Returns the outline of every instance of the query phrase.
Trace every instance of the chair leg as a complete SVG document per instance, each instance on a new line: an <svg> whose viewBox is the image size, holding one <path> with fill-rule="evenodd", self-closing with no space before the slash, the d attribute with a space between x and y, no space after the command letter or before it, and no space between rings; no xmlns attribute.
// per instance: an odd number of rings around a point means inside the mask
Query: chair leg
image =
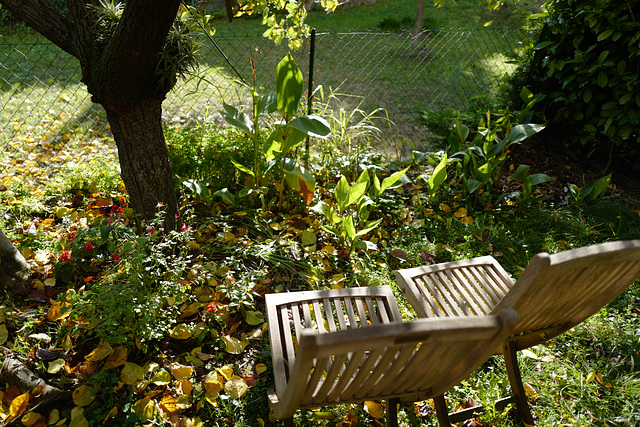
<svg viewBox="0 0 640 427"><path fill-rule="evenodd" d="M517 359L517 349L515 344L512 340L503 345L503 351L507 373L513 394L516 400L517 409L526 424L530 425L534 425L533 417L527 401L527 397L525 392Z"/></svg>
<svg viewBox="0 0 640 427"><path fill-rule="evenodd" d="M437 417L438 421L440 427L450 427L451 423L449 419L448 411L444 397L444 395L440 395L433 398Z"/></svg>
<svg viewBox="0 0 640 427"><path fill-rule="evenodd" d="M287 418L283 419L284 427L294 427L294 424L293 417L289 417L291 418Z"/></svg>
<svg viewBox="0 0 640 427"><path fill-rule="evenodd" d="M397 398L391 398L386 400L387 427L398 427L397 408L399 401Z"/></svg>

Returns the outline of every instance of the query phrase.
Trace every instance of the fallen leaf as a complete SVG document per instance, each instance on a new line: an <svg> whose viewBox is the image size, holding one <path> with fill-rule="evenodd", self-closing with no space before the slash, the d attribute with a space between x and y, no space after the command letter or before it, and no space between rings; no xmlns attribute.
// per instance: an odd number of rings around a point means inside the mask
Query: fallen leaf
<svg viewBox="0 0 640 427"><path fill-rule="evenodd" d="M169 365L170 371L176 380L180 380L188 378L192 375L193 371L193 367L189 366L182 365L178 363L173 363Z"/></svg>
<svg viewBox="0 0 640 427"><path fill-rule="evenodd" d="M5 324L0 324L0 345L3 345L8 339L8 331Z"/></svg>
<svg viewBox="0 0 640 427"><path fill-rule="evenodd" d="M524 356L535 360L539 360L539 356L530 350L526 349L525 349L520 353Z"/></svg>
<svg viewBox="0 0 640 427"><path fill-rule="evenodd" d="M205 377L203 381L203 385L206 393L214 397L218 395L224 388L223 381L220 377L216 371L210 371Z"/></svg>
<svg viewBox="0 0 640 427"><path fill-rule="evenodd" d="M36 412L30 412L23 416L21 420L20 420L23 425L29 427L34 425L38 422L42 420L43 424L44 423L45 417L42 415Z"/></svg>
<svg viewBox="0 0 640 427"><path fill-rule="evenodd" d="M224 385L224 390L227 395L231 398L242 398L246 394L248 390L248 386L244 379L235 375L228 380Z"/></svg>
<svg viewBox="0 0 640 427"><path fill-rule="evenodd" d="M128 385L132 385L138 381L144 378L146 372L144 368L134 363L130 362L125 362L124 367L121 372L120 376L120 380L124 383Z"/></svg>
<svg viewBox="0 0 640 427"><path fill-rule="evenodd" d="M192 335L192 333L189 329L185 324L179 324L173 328L170 334L171 338L173 338L183 340L189 339Z"/></svg>
<svg viewBox="0 0 640 427"><path fill-rule="evenodd" d="M68 317L70 314L69 303L65 302L55 301L48 310L47 317L49 321L56 321Z"/></svg>
<svg viewBox="0 0 640 427"><path fill-rule="evenodd" d="M364 404L364 408L367 413L374 418L378 419L384 417L384 410L381 404L375 401L365 401Z"/></svg>
<svg viewBox="0 0 640 427"><path fill-rule="evenodd" d="M226 365L221 368L217 368L216 370L222 375L225 380L229 380L233 375L234 369L233 371L233 367L229 365Z"/></svg>
<svg viewBox="0 0 640 427"><path fill-rule="evenodd" d="M171 374L165 370L161 370L156 373L151 380L151 384L152 383L156 385L165 385L170 383L171 381Z"/></svg>
<svg viewBox="0 0 640 427"><path fill-rule="evenodd" d="M228 353L235 354L239 354L243 352L245 347L248 345L248 341L229 336L222 336L225 343L225 349Z"/></svg>
<svg viewBox="0 0 640 427"><path fill-rule="evenodd" d="M110 355L105 363L105 368L110 369L123 365L126 362L128 350L124 347L116 347Z"/></svg>
<svg viewBox="0 0 640 427"><path fill-rule="evenodd" d="M7 420L7 422L16 418L22 415L25 411L28 405L29 401L29 392L20 395L14 398L9 406L9 417Z"/></svg>
<svg viewBox="0 0 640 427"><path fill-rule="evenodd" d="M173 397L170 393L165 393L159 402L159 406L162 412L170 418L176 413L181 411L181 408L177 404L177 398Z"/></svg>
<svg viewBox="0 0 640 427"><path fill-rule="evenodd" d="M259 375L263 373L267 370L267 366L265 364L261 363L260 363L255 366L255 367L257 375Z"/></svg>
<svg viewBox="0 0 640 427"><path fill-rule="evenodd" d="M80 407L87 406L92 403L95 399L95 395L93 395L93 387L86 385L81 385L73 391L72 395L72 399L75 405Z"/></svg>
<svg viewBox="0 0 640 427"><path fill-rule="evenodd" d="M85 356L85 360L90 361L100 361L106 358L113 352L113 348L109 344L105 342L100 342L98 346L89 354Z"/></svg>
<svg viewBox="0 0 640 427"><path fill-rule="evenodd" d="M51 374L55 374L58 372L65 366L66 362L64 359L56 359L56 360L49 362L47 370L47 372Z"/></svg>

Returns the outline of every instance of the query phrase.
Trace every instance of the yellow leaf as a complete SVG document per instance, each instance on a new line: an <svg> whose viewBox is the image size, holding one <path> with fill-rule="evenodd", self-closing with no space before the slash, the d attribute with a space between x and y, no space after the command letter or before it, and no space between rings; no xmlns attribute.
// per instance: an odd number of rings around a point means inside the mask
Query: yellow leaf
<svg viewBox="0 0 640 427"><path fill-rule="evenodd" d="M225 366L221 368L217 368L217 371L222 375L225 380L229 380L233 375L233 367L229 365L225 365Z"/></svg>
<svg viewBox="0 0 640 427"><path fill-rule="evenodd" d="M229 336L222 336L225 343L225 349L228 353L235 354L240 354L248 344L248 341Z"/></svg>
<svg viewBox="0 0 640 427"><path fill-rule="evenodd" d="M75 389L72 394L72 399L75 405L80 407L87 406L92 403L95 399L95 395L93 395L93 387L86 385L82 385Z"/></svg>
<svg viewBox="0 0 640 427"><path fill-rule="evenodd" d="M538 394L532 386L528 383L527 382L524 386L525 393L527 396L527 397L532 399L537 397L539 395Z"/></svg>
<svg viewBox="0 0 640 427"><path fill-rule="evenodd" d="M473 217L469 216L464 216L466 217L461 218L461 224L469 224L473 223Z"/></svg>
<svg viewBox="0 0 640 427"><path fill-rule="evenodd" d="M130 362L125 362L124 367L121 372L120 376L120 380L124 383L128 385L132 385L138 381L144 378L146 372L144 368L134 363Z"/></svg>
<svg viewBox="0 0 640 427"><path fill-rule="evenodd" d="M55 374L61 370L65 365L66 363L64 359L56 359L56 360L49 362L47 370L47 372L51 374Z"/></svg>
<svg viewBox="0 0 640 427"><path fill-rule="evenodd" d="M105 342L100 342L98 346L89 354L85 356L85 360L90 361L101 361L107 357L113 352L113 348L109 344Z"/></svg>
<svg viewBox="0 0 640 427"><path fill-rule="evenodd" d="M57 301L52 304L47 313L47 317L49 321L55 321L69 317L70 313L69 303Z"/></svg>
<svg viewBox="0 0 640 427"><path fill-rule="evenodd" d="M193 250L196 250L200 248L200 246L197 242L193 241L189 241L188 244L189 248Z"/></svg>
<svg viewBox="0 0 640 427"><path fill-rule="evenodd" d="M191 383L190 379L184 379L182 380L177 382L176 385L176 390L178 394L181 394L189 396L191 395L192 388L193 384Z"/></svg>
<svg viewBox="0 0 640 427"><path fill-rule="evenodd" d="M56 283L56 279L54 278L49 278L44 280L44 285L48 287L54 287Z"/></svg>
<svg viewBox="0 0 640 427"><path fill-rule="evenodd" d="M464 207L460 207L454 214L454 217L458 218L462 218L466 216L467 216L467 211Z"/></svg>
<svg viewBox="0 0 640 427"><path fill-rule="evenodd" d="M203 383L206 393L213 396L217 396L218 393L224 389L223 380L219 376L216 371L210 371L205 377Z"/></svg>
<svg viewBox="0 0 640 427"><path fill-rule="evenodd" d="M106 425L108 420L117 416L118 414L118 407L116 406L114 406L106 415L103 421L103 425Z"/></svg>
<svg viewBox="0 0 640 427"><path fill-rule="evenodd" d="M47 425L52 425L57 424L60 419L59 409L53 409L49 414L48 418Z"/></svg>
<svg viewBox="0 0 640 427"><path fill-rule="evenodd" d="M13 399L9 407L9 418L14 419L23 414L27 407L29 402L29 392L20 395Z"/></svg>
<svg viewBox="0 0 640 427"><path fill-rule="evenodd" d="M171 338L173 338L183 340L189 339L192 335L192 333L189 329L185 324L179 324L173 328L170 334Z"/></svg>
<svg viewBox="0 0 640 427"><path fill-rule="evenodd" d="M446 204L440 204L439 206L441 210L447 213L451 211L451 207Z"/></svg>
<svg viewBox="0 0 640 427"><path fill-rule="evenodd" d="M255 367L257 375L259 375L265 372L267 369L266 365L262 363L260 363L255 366Z"/></svg>
<svg viewBox="0 0 640 427"><path fill-rule="evenodd" d="M165 385L171 382L171 376L169 372L162 370L156 373L151 380L152 383L156 385Z"/></svg>
<svg viewBox="0 0 640 427"><path fill-rule="evenodd" d="M384 415L384 410L382 406L379 402L373 401L365 401L364 406L366 412L371 416L376 419L382 418Z"/></svg>
<svg viewBox="0 0 640 427"><path fill-rule="evenodd" d="M189 366L182 365L178 363L172 363L169 367L173 376L176 380L180 380L188 378L192 375L193 371L193 367Z"/></svg>
<svg viewBox="0 0 640 427"><path fill-rule="evenodd" d="M242 378L234 375L225 383L224 388L225 393L231 398L242 398L246 394L248 390L248 386L245 380Z"/></svg>
<svg viewBox="0 0 640 427"><path fill-rule="evenodd" d="M165 413L170 419L175 413L180 411L181 409L177 404L177 398L174 397L169 393L164 394L159 403L159 405L164 415Z"/></svg>
<svg viewBox="0 0 640 427"><path fill-rule="evenodd" d="M2 345L7 341L8 337L8 331L5 324L0 324L0 345Z"/></svg>
<svg viewBox="0 0 640 427"><path fill-rule="evenodd" d="M28 427L33 425L41 419L39 418L43 418L43 416L42 415L35 412L30 412L25 415L21 420L22 424Z"/></svg>
<svg viewBox="0 0 640 427"><path fill-rule="evenodd" d="M126 361L127 357L127 349L124 347L116 347L110 355L107 360L105 364L105 368L110 369L123 365Z"/></svg>
<svg viewBox="0 0 640 427"><path fill-rule="evenodd" d="M524 350L520 353L526 357L536 360L540 359L539 358L539 356L530 350L526 349Z"/></svg>

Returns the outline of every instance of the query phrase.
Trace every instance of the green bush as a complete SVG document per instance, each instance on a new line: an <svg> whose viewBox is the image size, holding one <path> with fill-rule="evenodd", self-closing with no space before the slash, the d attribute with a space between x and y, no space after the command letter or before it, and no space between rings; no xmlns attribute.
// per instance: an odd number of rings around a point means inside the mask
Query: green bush
<svg viewBox="0 0 640 427"><path fill-rule="evenodd" d="M234 130L215 127L200 127L170 128L165 129L165 134L174 172L180 179L190 179L208 183L211 190L215 191L226 187L232 187L235 182L235 168L231 162L232 158L241 163L250 163L252 159L252 143L249 138Z"/></svg>
<svg viewBox="0 0 640 427"><path fill-rule="evenodd" d="M598 0L552 0L547 3L548 14L533 68L533 75L538 87L533 90L547 95L547 115L566 131L572 131L571 138L579 141L591 151L599 150L609 152L613 147L617 156L630 156L638 153L640 146L640 35L640 0L614 2Z"/></svg>

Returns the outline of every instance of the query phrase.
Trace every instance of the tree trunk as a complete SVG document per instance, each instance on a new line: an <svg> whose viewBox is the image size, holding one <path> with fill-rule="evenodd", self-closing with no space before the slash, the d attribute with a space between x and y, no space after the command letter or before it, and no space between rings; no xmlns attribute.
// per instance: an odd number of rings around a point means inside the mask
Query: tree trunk
<svg viewBox="0 0 640 427"><path fill-rule="evenodd" d="M166 213L165 224L166 229L175 229L178 213L178 204L174 185L172 167L161 123L161 99L148 99L123 106L104 105L111 128L117 145L122 177L128 192L131 196L131 202L133 209L147 220L153 219L153 214L159 210L159 204Z"/></svg>
<svg viewBox="0 0 640 427"><path fill-rule="evenodd" d="M426 3L426 0L418 0L418 3L416 16L414 26L412 33L411 46L414 50L418 47L422 40L422 31L424 11Z"/></svg>
<svg viewBox="0 0 640 427"><path fill-rule="evenodd" d="M15 247L2 231L0 229L0 289L8 289L17 282L27 280L30 275L30 269L28 264L20 252Z"/></svg>

